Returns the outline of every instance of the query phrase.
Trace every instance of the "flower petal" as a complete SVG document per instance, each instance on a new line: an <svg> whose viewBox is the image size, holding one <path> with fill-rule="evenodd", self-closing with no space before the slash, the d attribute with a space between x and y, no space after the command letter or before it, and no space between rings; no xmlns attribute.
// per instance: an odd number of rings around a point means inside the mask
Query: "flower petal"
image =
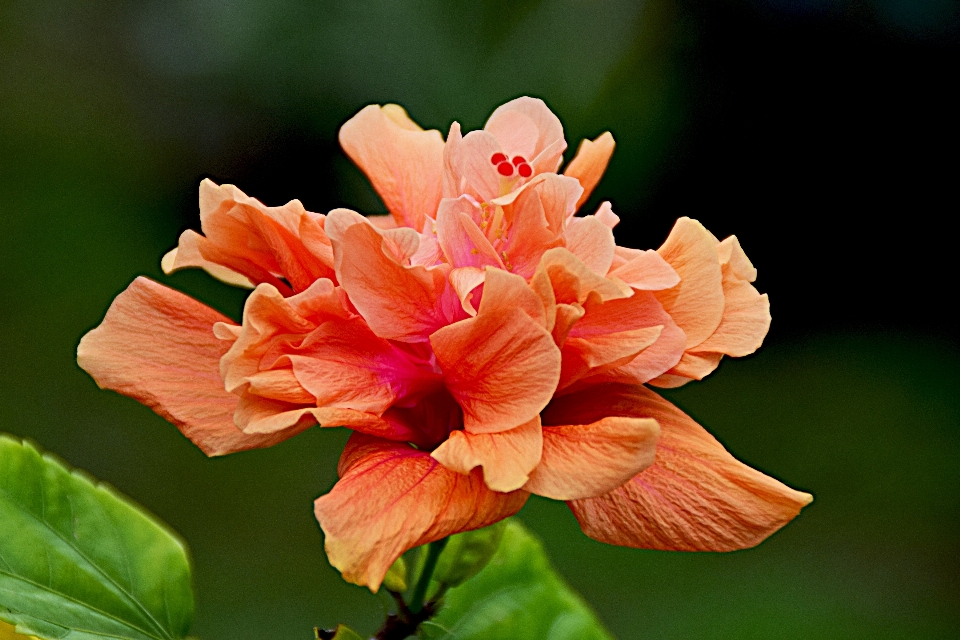
<svg viewBox="0 0 960 640"><path fill-rule="evenodd" d="M661 326L661 330L655 342L645 348L635 357L627 363L611 368L604 368L586 378L584 382L610 381L637 384L643 384L656 378L676 365L684 355L686 340L684 333L663 310L656 298L651 292L636 291L630 300L634 306L633 311L639 316L634 320L635 326Z"/></svg>
<svg viewBox="0 0 960 640"><path fill-rule="evenodd" d="M637 290L656 291L674 288L680 281L680 276L658 252L651 250L637 252L626 262L610 271L609 276L617 278Z"/></svg>
<svg viewBox="0 0 960 640"><path fill-rule="evenodd" d="M399 225L421 231L426 216L434 215L442 195L443 154L444 142L440 132L434 130L424 131L411 120L403 109L396 105L370 105L361 110L341 127L339 134L340 143L346 153L366 175Z"/></svg>
<svg viewBox="0 0 960 640"><path fill-rule="evenodd" d="M437 235L440 247L448 263L455 267L476 267L481 268L487 265L503 268L503 264L492 245L477 225L472 215L480 209L465 196L457 199L445 199L441 201L436 218Z"/></svg>
<svg viewBox="0 0 960 640"><path fill-rule="evenodd" d="M742 250L735 236L731 236L717 245L723 277L722 283L724 306L721 322L712 335L692 349L688 350L677 364L666 374L651 381L655 386L672 388L680 386L691 380L701 380L716 369L723 355L739 357L749 355L759 348L769 329L771 319L767 294L761 295L751 283L757 272Z"/></svg>
<svg viewBox="0 0 960 640"><path fill-rule="evenodd" d="M248 435L239 430L232 419L239 399L225 390L218 369L220 357L227 351L229 344L218 339L213 332L214 323L230 322L228 318L185 295L140 276L115 299L101 325L84 336L78 348L78 364L94 378L101 388L111 389L138 400L175 425L207 454L213 456L273 445L303 430L295 428L266 435Z"/></svg>
<svg viewBox="0 0 960 640"><path fill-rule="evenodd" d="M794 490L735 459L706 431L680 410L651 391L639 386L602 385L557 399L544 414L544 422L555 420L588 422L601 416L618 415L655 419L661 428L655 463L621 487L603 496L573 501L569 505L588 536L603 542L641 548L694 551L728 551L755 546L795 517L812 499L811 495Z"/></svg>
<svg viewBox="0 0 960 640"><path fill-rule="evenodd" d="M715 238L697 221L682 216L676 223L664 244L657 251L680 276L680 283L671 289L657 292L657 296L666 311L684 332L687 339L686 347L690 351L714 333L722 319L724 304L721 269L718 257Z"/></svg>
<svg viewBox="0 0 960 640"><path fill-rule="evenodd" d="M345 580L377 591L388 569L398 557L411 548L457 533L490 525L519 511L529 494L523 491L508 493L494 492L485 486L480 469L465 475L447 469L427 453L402 444L355 434L347 444L339 464L340 480L329 493L315 500L315 515L325 535L325 550L332 565L341 571Z"/></svg>
<svg viewBox="0 0 960 640"><path fill-rule="evenodd" d="M444 297L447 286L446 272L439 268L429 269L423 266L402 264L385 243L385 239L369 224L358 222L346 226L340 236L333 236L338 279L354 305L376 335L383 338L409 342L424 341L430 333L448 322ZM330 213L330 222L336 222L348 215L338 210ZM451 288L450 297L459 308L459 301Z"/></svg>
<svg viewBox="0 0 960 640"><path fill-rule="evenodd" d="M564 171L564 175L578 179L584 191L578 200L576 206L578 210L589 197L605 172L615 147L613 136L610 132L605 132L592 141L584 139L581 143L576 155Z"/></svg>
<svg viewBox="0 0 960 640"><path fill-rule="evenodd" d="M556 388L560 370L560 353L549 333L521 309L495 305L493 299L488 306L490 311L442 328L430 336L430 341L450 392L463 408L465 429L474 433L491 433L505 431L532 420L548 403ZM482 305L487 301L486 291Z"/></svg>
<svg viewBox="0 0 960 640"><path fill-rule="evenodd" d="M203 236L189 230L182 234L178 248L165 255L161 265L166 273L186 267L201 267L220 279L241 286L262 283L272 284L286 295L304 290L319 277L333 278L332 246L324 231L324 216L307 212L299 201L294 200L281 207L268 207L231 185L218 186L208 179L200 184L200 211Z"/></svg>
<svg viewBox="0 0 960 640"><path fill-rule="evenodd" d="M611 228L594 216L590 216L571 218L566 228L564 235L566 248L575 255L594 272L600 275L605 275L609 270L614 259L615 241Z"/></svg>
<svg viewBox="0 0 960 640"><path fill-rule="evenodd" d="M524 486L531 472L540 461L543 439L541 433L540 420L539 416L516 428L496 433L472 433L465 431L453 431L447 440L430 455L448 469L467 475L478 466L482 468L485 483L492 490L502 492L514 491Z"/></svg>
<svg viewBox="0 0 960 640"><path fill-rule="evenodd" d="M523 488L532 493L558 500L575 500L603 495L619 487L653 463L659 430L656 420L614 416L603 418L592 423L549 426L543 427L543 453L540 463L530 475L530 480Z"/></svg>

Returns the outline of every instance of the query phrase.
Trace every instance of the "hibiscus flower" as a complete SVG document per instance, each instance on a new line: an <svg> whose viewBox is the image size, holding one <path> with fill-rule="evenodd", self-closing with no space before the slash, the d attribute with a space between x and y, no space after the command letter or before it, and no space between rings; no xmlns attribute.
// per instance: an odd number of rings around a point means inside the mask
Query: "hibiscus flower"
<svg viewBox="0 0 960 640"><path fill-rule="evenodd" d="M796 516L811 498L737 461L699 425L648 387L675 387L713 372L723 355L745 356L759 347L770 325L769 303L752 285L757 273L734 236L720 242L698 222L682 217L658 251L617 247L612 231L619 219L606 201L592 215L577 214L605 170L615 145L609 132L583 144L563 173L558 173L566 146L561 122L539 99L519 98L496 109L482 130L463 135L455 122L445 140L438 131L423 131L398 105L368 106L341 127L340 144L379 192L391 215L366 217L346 209L312 214L297 201L270 208L233 187L204 181L200 188L201 234L188 230L162 262L165 271L198 266L224 282L252 288L239 325L197 301L146 278L137 278L113 303L101 325L82 338L78 362L101 386L134 397L172 422L209 456L273 445L312 426L346 426L354 431L339 461L340 481L314 504L329 559L347 580L377 590L390 565L409 548L494 523L519 511L531 493L567 502L586 534L602 542L651 549L726 551L754 546Z"/></svg>

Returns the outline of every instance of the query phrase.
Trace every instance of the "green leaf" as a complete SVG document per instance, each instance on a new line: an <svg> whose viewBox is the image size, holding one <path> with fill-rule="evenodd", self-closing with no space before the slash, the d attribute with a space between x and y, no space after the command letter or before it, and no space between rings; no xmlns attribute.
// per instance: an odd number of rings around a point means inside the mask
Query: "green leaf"
<svg viewBox="0 0 960 640"><path fill-rule="evenodd" d="M142 640L179 640L185 637L191 625L194 605L189 564L185 546L171 531L112 489L40 452L31 445L0 434L0 619L17 626L17 632L48 639L85 640L119 639Z"/></svg>
<svg viewBox="0 0 960 640"><path fill-rule="evenodd" d="M493 525L480 529L462 533L452 536L440 556L433 578L438 583L451 587L458 586L481 571L492 558L500 546L507 524L505 519Z"/></svg>
<svg viewBox="0 0 960 640"><path fill-rule="evenodd" d="M437 615L420 626L419 637L424 640L488 640L492 638L508 638L512 640L612 640L610 636L587 605L551 567L540 542L515 519L506 523L502 542L495 556L480 573L460 586L449 590Z"/></svg>

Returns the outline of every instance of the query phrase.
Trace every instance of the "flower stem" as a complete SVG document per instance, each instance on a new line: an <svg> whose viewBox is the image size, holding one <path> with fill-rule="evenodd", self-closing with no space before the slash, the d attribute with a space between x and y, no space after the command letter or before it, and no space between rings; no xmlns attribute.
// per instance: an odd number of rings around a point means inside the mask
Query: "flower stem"
<svg viewBox="0 0 960 640"><path fill-rule="evenodd" d="M417 583L410 602L410 609L414 614L418 613L423 607L431 578L435 569L441 553L448 542L448 537L443 539L430 543L428 547L426 560L422 571Z"/></svg>

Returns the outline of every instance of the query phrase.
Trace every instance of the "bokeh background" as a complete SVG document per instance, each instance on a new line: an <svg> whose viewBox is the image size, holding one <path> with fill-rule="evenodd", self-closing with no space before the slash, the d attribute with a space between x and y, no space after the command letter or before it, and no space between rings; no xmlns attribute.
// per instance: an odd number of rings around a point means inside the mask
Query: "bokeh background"
<svg viewBox="0 0 960 640"><path fill-rule="evenodd" d="M798 519L755 550L726 554L673 554L602 546L584 537L564 505L534 498L519 516L542 537L556 565L619 638L960 638L960 351L951 303L957 295L956 199L958 5L950 0L547 0L342 2L225 0L114 2L91 0L0 0L0 429L29 438L130 495L178 529L191 545L199 597L195 632L206 639L307 639L313 626L345 622L369 632L383 616L379 599L342 581L326 562L310 502L332 486L344 431L315 429L272 449L208 460L167 423L133 401L99 389L75 364L75 345L135 275L147 274L238 318L244 295L196 271L163 276L158 261L183 229L199 226L195 192L202 176L230 182L273 206L297 197L314 212L345 205L373 214L383 205L336 146L337 127L366 103L398 101L425 127L478 129L495 106L518 95L541 96L561 116L571 147L609 128L618 140L617 153L593 200L610 199L623 221L616 234L621 245L658 247L679 215L698 217L720 238L735 232L760 271L759 288L771 294L774 322L765 348L752 358L725 362L709 380L668 394L745 461L817 497Z"/></svg>

